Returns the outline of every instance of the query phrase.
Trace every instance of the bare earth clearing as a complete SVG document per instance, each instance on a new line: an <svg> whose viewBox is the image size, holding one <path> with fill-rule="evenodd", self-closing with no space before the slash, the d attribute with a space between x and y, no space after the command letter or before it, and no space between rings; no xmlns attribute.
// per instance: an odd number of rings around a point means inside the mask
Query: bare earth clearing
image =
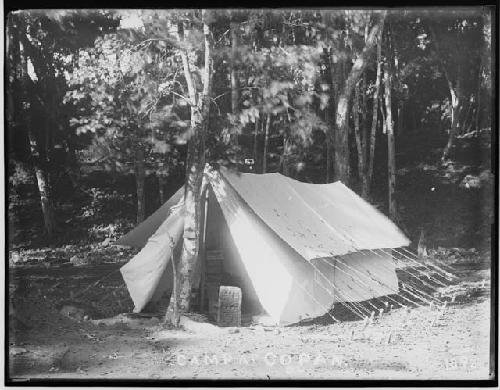
<svg viewBox="0 0 500 390"><path fill-rule="evenodd" d="M475 265L472 270L461 267L457 272L464 286L476 282L483 287L480 293L467 293L468 299L450 302L443 312L441 308L425 306L408 310L400 308L385 314L364 329L364 321L354 321L325 325L313 325L286 327L267 327L260 325L237 328L222 328L189 320L185 330L173 330L165 328L158 319L131 319L120 315L111 320L75 321L62 316L39 296L39 300L25 300L17 303L16 311L31 327L26 329L20 322L11 323L10 340L10 373L12 378L60 378L179 379L489 379L490 322L489 269Z"/></svg>

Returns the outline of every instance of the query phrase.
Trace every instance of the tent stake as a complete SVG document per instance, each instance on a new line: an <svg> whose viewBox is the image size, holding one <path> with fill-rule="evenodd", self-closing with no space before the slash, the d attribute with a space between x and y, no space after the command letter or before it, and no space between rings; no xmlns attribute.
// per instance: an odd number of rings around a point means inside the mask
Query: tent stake
<svg viewBox="0 0 500 390"><path fill-rule="evenodd" d="M392 335L392 331L390 331L387 338L386 343L386 345L389 345L391 341Z"/></svg>
<svg viewBox="0 0 500 390"><path fill-rule="evenodd" d="M361 332L364 332L366 329L369 323L369 319L370 321L369 317L365 317L363 324L363 326L361 330Z"/></svg>

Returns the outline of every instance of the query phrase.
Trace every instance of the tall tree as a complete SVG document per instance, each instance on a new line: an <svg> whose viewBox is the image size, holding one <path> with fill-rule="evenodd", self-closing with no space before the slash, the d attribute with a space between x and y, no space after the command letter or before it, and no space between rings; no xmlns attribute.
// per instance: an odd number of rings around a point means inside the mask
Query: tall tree
<svg viewBox="0 0 500 390"><path fill-rule="evenodd" d="M66 84L63 74L72 68L71 57L82 47L88 47L98 35L114 29L118 22L106 12L96 11L80 12L60 11L25 11L10 13L7 21L8 29L9 49L16 55L7 57L12 60L9 65L11 85L16 92L10 95L9 103L17 114L9 124L9 133L14 129L24 135L30 152L41 204L46 234L51 240L55 229L55 217L52 185L56 177L68 171L68 166L64 167L55 159L56 149L65 149L66 157L63 164L70 162L72 167L75 159L72 141L73 135L67 128L63 100Z"/></svg>
<svg viewBox="0 0 500 390"><path fill-rule="evenodd" d="M382 57L381 52L383 27L378 34L380 34L377 46L377 55L375 89L372 101L372 119L368 153L366 167L366 172L363 177L362 188L362 194L365 199L369 196L373 173L376 137L378 118L380 89L382 74Z"/></svg>
<svg viewBox="0 0 500 390"><path fill-rule="evenodd" d="M263 156L262 167L262 173L267 173L268 150L269 144L269 137L271 120L271 116L267 115L264 122L265 123L264 142Z"/></svg>
<svg viewBox="0 0 500 390"><path fill-rule="evenodd" d="M391 43L390 41L391 37L388 33L388 39L386 59L384 66L384 87L385 109L385 126L387 134L388 158L388 162L387 166L388 170L388 193L389 215L393 220L397 220L397 211L395 194L396 178L395 144L394 131L394 123L392 117L392 63Z"/></svg>
<svg viewBox="0 0 500 390"><path fill-rule="evenodd" d="M460 70L457 71L457 75L455 80L452 79L447 68L447 64L442 60L440 60L444 76L449 90L451 101L451 123L448 140L442 154L442 161L445 161L449 155L457 134L461 125L460 119L464 96L462 82L460 78ZM441 58L442 54L440 53L440 43L431 26L430 30L433 37L434 44L438 53L438 58Z"/></svg>
<svg viewBox="0 0 500 390"><path fill-rule="evenodd" d="M237 71L238 40L238 33L239 25L234 21L230 21L231 47L230 69L231 93L231 111L233 115L236 115L239 109L239 83Z"/></svg>
<svg viewBox="0 0 500 390"><path fill-rule="evenodd" d="M167 318L176 325L179 319L174 316L176 303L173 297L178 296L179 313L188 311L190 307L191 292L193 287L193 279L198 263L198 259L200 240L201 202L202 186L205 164L205 140L208 128L212 89L213 65L213 35L211 29L211 16L208 10L201 10L202 32L204 41L204 65L202 83L202 89L200 94L195 88L188 59L188 52L184 49L180 50L183 65L184 75L187 84L191 109L191 129L192 133L188 143L186 170L186 181L184 199L184 224L183 247L178 269L177 282L178 294L173 294L167 313ZM178 25L180 42L184 41L184 24L180 21Z"/></svg>
<svg viewBox="0 0 500 390"><path fill-rule="evenodd" d="M356 84L362 75L365 68L379 39L379 32L383 27L383 23L386 17L387 11L380 11L375 17L363 51L356 59L352 67L338 100L336 111L336 116L334 132L334 152L335 174L335 179L349 184L349 155L348 132L348 102Z"/></svg>
<svg viewBox="0 0 500 390"><path fill-rule="evenodd" d="M7 32L8 30L10 37L10 48L14 55L10 62L11 84L9 89L11 98L12 110L13 115L10 116L10 126L15 126L15 121L22 122L16 124L23 125L27 129L29 146L31 154L30 159L32 163L40 198L40 202L44 221L45 232L49 240L53 239L56 227L48 167L48 155L47 150L42 147L39 135L35 133L34 128L36 121L34 118L33 104L30 97L30 92L34 90L34 81L28 73L28 61L31 65L32 63L25 47L27 41L26 34L28 34L28 15L18 15L19 17L11 17ZM22 102L24 102L24 107L27 109L23 116L20 110Z"/></svg>

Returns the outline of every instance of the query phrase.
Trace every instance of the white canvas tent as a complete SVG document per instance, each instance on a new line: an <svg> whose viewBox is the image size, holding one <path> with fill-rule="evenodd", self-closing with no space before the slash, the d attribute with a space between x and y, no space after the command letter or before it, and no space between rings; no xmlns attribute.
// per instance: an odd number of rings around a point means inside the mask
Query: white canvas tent
<svg viewBox="0 0 500 390"><path fill-rule="evenodd" d="M248 288L243 292L255 296L263 308L276 322L291 323L325 314L337 302L357 302L398 292L398 282L390 249L408 245L409 241L389 219L340 182L328 184L305 184L276 173L258 175L232 172L223 168L218 172L207 167L205 173L207 197L204 245L225 251L224 268L241 277ZM155 213L120 240L116 244L142 247L141 251L120 269L134 303L136 312L141 311L148 302L158 300L172 286L171 257L171 239L174 243L174 251L180 251L183 228L183 190L182 188Z"/></svg>

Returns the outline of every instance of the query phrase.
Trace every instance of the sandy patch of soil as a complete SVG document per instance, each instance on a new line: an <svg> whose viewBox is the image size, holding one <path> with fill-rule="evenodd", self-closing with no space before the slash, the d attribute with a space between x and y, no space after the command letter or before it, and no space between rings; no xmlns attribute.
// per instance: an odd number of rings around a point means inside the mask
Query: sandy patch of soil
<svg viewBox="0 0 500 390"><path fill-rule="evenodd" d="M362 320L324 326L284 327L269 328L260 326L224 329L219 332L199 332L165 329L155 320L129 326L126 322L110 325L82 322L55 330L41 328L18 336L15 344L21 351L11 349L10 366L12 376L22 378L158 378L166 379L221 378L288 379L292 378L327 379L487 379L489 375L489 298L479 302L449 306L444 313L424 307L410 311L394 310L364 329Z"/></svg>
<svg viewBox="0 0 500 390"><path fill-rule="evenodd" d="M315 324L287 327L274 327L258 325L236 328L219 328L205 323L197 325L188 321L184 330L167 329L158 318L132 318L121 315L113 319L85 320L64 317L44 296L45 286L41 284L39 298L21 299L15 302L17 316L10 316L9 349L9 370L11 378L22 378L166 379L489 379L490 322L489 269L480 267L472 271L464 269L457 273L462 280L463 298L448 302L446 308L425 306L409 309L397 308L376 318L372 324L354 320L331 324ZM58 275L53 283L60 283L64 275ZM47 275L53 274L49 268Z"/></svg>

